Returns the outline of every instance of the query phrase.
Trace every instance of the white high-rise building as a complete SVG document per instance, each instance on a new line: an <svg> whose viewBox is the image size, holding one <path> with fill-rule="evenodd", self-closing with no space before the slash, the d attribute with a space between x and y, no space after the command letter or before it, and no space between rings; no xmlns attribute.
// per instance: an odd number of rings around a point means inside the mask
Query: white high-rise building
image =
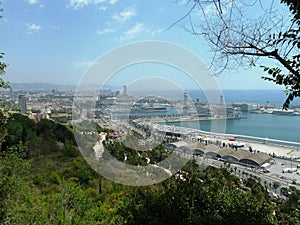
<svg viewBox="0 0 300 225"><path fill-rule="evenodd" d="M185 90L184 95L183 109L183 113L185 116L188 112L188 95L189 97L187 90Z"/></svg>
<svg viewBox="0 0 300 225"><path fill-rule="evenodd" d="M19 95L18 102L19 107L20 109L20 113L23 114L27 114L27 107L26 96L24 95Z"/></svg>
<svg viewBox="0 0 300 225"><path fill-rule="evenodd" d="M224 96L222 95L220 95L220 105L224 105Z"/></svg>
<svg viewBox="0 0 300 225"><path fill-rule="evenodd" d="M128 96L127 90L127 86L125 84L123 87L123 96L126 97Z"/></svg>

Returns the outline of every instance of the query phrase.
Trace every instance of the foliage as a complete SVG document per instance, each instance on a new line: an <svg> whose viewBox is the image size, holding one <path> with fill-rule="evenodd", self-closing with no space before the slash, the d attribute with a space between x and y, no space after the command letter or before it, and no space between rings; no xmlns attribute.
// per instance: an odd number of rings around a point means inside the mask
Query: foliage
<svg viewBox="0 0 300 225"><path fill-rule="evenodd" d="M46 184L46 182L44 176L41 174L36 174L34 177L33 182L35 185L40 186L45 186Z"/></svg>
<svg viewBox="0 0 300 225"><path fill-rule="evenodd" d="M79 153L73 135L73 129L69 126L65 127L51 121L45 120L36 123L19 114L14 114L5 120L6 130L5 141L0 152L0 224L34 224L47 225L60 224L64 225L73 224L83 225L88 224L122 225L127 224L133 225L152 224L172 224L176 225L191 224L298 224L300 216L299 209L300 192L291 188L291 194L286 202L272 202L258 181L252 178L247 179L244 183L249 189L243 190L238 178L230 174L226 168L220 169L209 167L204 171L200 171L196 161L191 161L175 175L159 184L143 187L132 187L120 185L107 180L92 170ZM135 165L145 165L162 161L169 155L162 144L148 151L140 152L128 148L121 143L116 141L108 140L104 142L106 150L119 160ZM102 132L107 130L97 129Z"/></svg>
<svg viewBox="0 0 300 225"><path fill-rule="evenodd" d="M9 113L8 110L5 109L5 105L4 104L0 104L0 136L0 149L7 135L7 129L6 124L9 117ZM5 87L4 81L2 80L1 75L1 68L2 66L0 61L0 89L4 87Z"/></svg>
<svg viewBox="0 0 300 225"><path fill-rule="evenodd" d="M8 65L6 63L2 62L2 61L4 57L4 53L2 52L0 52L0 88L9 88L9 86L8 82L6 82L2 79L1 75L2 77L5 73L5 70Z"/></svg>
<svg viewBox="0 0 300 225"><path fill-rule="evenodd" d="M241 189L239 179L228 172L226 168L219 169L210 167L200 172L198 166L195 161L191 161L174 176L162 183L145 187L130 187L116 184L101 177L90 168L81 156L75 157L66 155L63 151L59 153L51 152L46 155L33 157L31 165L24 157L26 149L21 143L18 148L14 147L9 153L3 152L1 159L2 171L1 177L11 180L1 187L1 193L13 193L12 197L2 196L6 205L9 203L10 208L3 208L3 221L8 221L12 224L137 224L248 224L295 224L299 215L297 203L300 194L294 190L295 194L284 203L277 206L271 202L265 191L257 181L251 178L244 182L250 187L250 191ZM19 183L27 190L20 193ZM32 167L29 174L29 165Z"/></svg>
<svg viewBox="0 0 300 225"><path fill-rule="evenodd" d="M14 215L13 214L14 208L26 201L26 190L27 184L25 183L25 179L29 172L30 162L23 159L26 153L27 147L21 143L7 149L0 154L0 222L3 223L6 221L10 221Z"/></svg>
<svg viewBox="0 0 300 225"><path fill-rule="evenodd" d="M9 120L7 121L6 126L8 134L4 139L3 148L6 148L14 145L21 141L24 143L28 141L28 149L27 156L28 158L43 154L48 154L52 152L59 152L62 150L66 155L76 157L79 153L77 149L75 139L72 130L59 124L49 120L42 120L37 123L25 116L16 113L11 115ZM63 148L60 147L59 143L63 143Z"/></svg>
<svg viewBox="0 0 300 225"><path fill-rule="evenodd" d="M138 165L145 166L150 163L151 164L159 163L160 162L169 156L169 153L167 153L164 146L160 144L153 149L149 149L148 151L138 151L130 148L126 146L121 142L114 140L115 141L104 142L104 146L107 151L118 160L121 161L125 161L125 163L127 163L131 165Z"/></svg>
<svg viewBox="0 0 300 225"><path fill-rule="evenodd" d="M284 104L284 108L288 107L291 101L296 97L300 97L300 53L299 55L300 47L300 5L299 1L285 0L281 0L282 3L286 4L289 8L292 15L291 22L291 26L286 30L277 34L270 35L266 42L269 44L276 47L271 56L272 56L288 71L284 71L278 67L271 67L263 66L264 70L268 72L271 77L262 77L266 80L272 81L280 85L284 85L286 88L286 93L288 96ZM286 54L285 56L281 56L279 52L280 48L285 48L293 54Z"/></svg>
<svg viewBox="0 0 300 225"><path fill-rule="evenodd" d="M9 115L3 104L0 104L0 142L0 150L2 145L2 144L7 134L6 126L6 122L9 116ZM4 56L4 52L0 52L0 89L2 88L7 89L5 88L9 88L9 84L3 80L2 76L5 75L5 70L7 66L7 64L2 61ZM0 8L0 12L2 12L4 10ZM0 16L1 19L3 17L1 16ZM1 5L1 1L0 3Z"/></svg>
<svg viewBox="0 0 300 225"><path fill-rule="evenodd" d="M124 199L118 214L122 216L126 224L208 224L274 224L276 217L272 214L273 206L268 204L267 200L258 200L255 196L248 192L237 189L238 185L234 183L227 171L213 168L208 168L205 174L204 180L200 179L199 173L197 170L198 166L191 161L180 173L160 185L144 188L139 188Z"/></svg>
<svg viewBox="0 0 300 225"><path fill-rule="evenodd" d="M278 182L273 182L273 184L272 185L275 190L275 191L280 187L280 183Z"/></svg>
<svg viewBox="0 0 300 225"><path fill-rule="evenodd" d="M7 120L9 116L7 112L2 109L4 108L0 107L0 135L1 133L0 138L0 150L1 150L3 143L8 133L7 130Z"/></svg>
<svg viewBox="0 0 300 225"><path fill-rule="evenodd" d="M249 189L242 188L238 178L230 174L226 167L220 169L209 167L204 171L200 171L195 161L191 161L174 176L158 184L145 187L130 187L116 184L103 178L90 168L81 155L73 155L73 150L77 149L69 135L72 129L66 127L56 134L48 134L49 130L53 131L57 128L55 123L48 121L33 124L24 117L14 115L9 122L9 135L13 147L6 147L10 151L2 150L1 161L1 178L6 180L1 182L1 221L10 224L137 224L255 224L296 224L299 220L299 192L293 190L286 202L273 204L262 186L253 177L243 181ZM121 160L125 160L125 153L129 163L143 165L147 163L156 163L168 156L162 145L152 150L141 152L134 151L116 141L109 140L104 142L108 150ZM64 140L62 146L55 151L46 151L39 149L45 147L41 139L46 136L59 144L59 140ZM32 142L41 143L31 150L36 153L30 155L31 162L25 159ZM28 148L20 143L14 143L21 140L26 127L27 133Z"/></svg>
<svg viewBox="0 0 300 225"><path fill-rule="evenodd" d="M52 183L58 185L61 183L61 179L59 175L55 172L51 172L50 177L51 184Z"/></svg>
<svg viewBox="0 0 300 225"><path fill-rule="evenodd" d="M79 179L81 184L85 186L88 186L89 182L95 177L95 173L83 159L79 159L74 161L75 169L75 174Z"/></svg>
<svg viewBox="0 0 300 225"><path fill-rule="evenodd" d="M214 0L210 1L200 0L194 0L192 1L187 1L187 5L191 4L190 9L186 15L171 26L187 18L188 18L188 26L184 25L185 29L194 34L203 36L209 43L214 54L212 62L212 67L221 72L226 69L244 68L254 66L258 63L267 74L261 78L275 83L284 87L287 97L282 107L286 109L295 97L300 97L300 57L299 53L300 45L300 5L299 1L292 0L262 1L263 0L254 1L249 4L244 1L238 0ZM200 11L201 17L196 13L191 13L196 10ZM251 13L254 7L257 13ZM258 60L263 58L267 60L263 62Z"/></svg>
<svg viewBox="0 0 300 225"><path fill-rule="evenodd" d="M74 144L70 143L72 142L67 139L64 141L63 152L66 156L73 157L77 157L79 155L79 151Z"/></svg>

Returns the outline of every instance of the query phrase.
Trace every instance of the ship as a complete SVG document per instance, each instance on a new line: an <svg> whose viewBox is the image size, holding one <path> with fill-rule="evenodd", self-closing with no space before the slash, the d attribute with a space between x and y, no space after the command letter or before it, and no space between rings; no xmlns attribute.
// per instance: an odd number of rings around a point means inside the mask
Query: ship
<svg viewBox="0 0 300 225"><path fill-rule="evenodd" d="M156 105L158 106L136 106L132 108L131 112L145 113L162 112L167 112L168 110L166 106Z"/></svg>
<svg viewBox="0 0 300 225"><path fill-rule="evenodd" d="M279 115L296 115L297 111L296 113L295 110L287 109L289 110L279 109L273 109L272 114Z"/></svg>

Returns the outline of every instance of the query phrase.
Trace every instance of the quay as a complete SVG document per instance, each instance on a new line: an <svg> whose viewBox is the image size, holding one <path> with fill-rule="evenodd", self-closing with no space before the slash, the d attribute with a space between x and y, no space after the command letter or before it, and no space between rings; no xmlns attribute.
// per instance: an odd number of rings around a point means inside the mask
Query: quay
<svg viewBox="0 0 300 225"><path fill-rule="evenodd" d="M298 168L300 164L300 152L298 148L299 143L279 140L240 135L208 132L195 129L182 127L165 125L151 122L143 122L139 119L138 128L133 124L120 123L120 121L110 121L109 124L113 126L116 131L125 135L130 130L143 132L147 132L146 126L151 130L151 138L147 137L143 137L145 142L156 140L156 138L160 138L165 141L166 150L170 150L184 158L190 159L194 159L203 166L212 165L218 167L223 167L225 162L228 162L233 171L241 171L252 174L261 178L263 182L271 184L278 181L282 187L286 187L293 185L300 190L300 175L297 171L285 173L286 168ZM116 138L122 139L122 135Z"/></svg>
<svg viewBox="0 0 300 225"><path fill-rule="evenodd" d="M300 159L300 149L297 147L300 146L300 143L296 142L286 141L273 139L263 138L251 136L232 134L218 133L204 131L196 129L173 126L158 124L152 124L153 128L159 133L171 136L175 136L179 138L179 140L197 140L204 139L210 143L222 143L236 145L240 146L243 145L247 149L251 148L253 151L257 151L262 152L278 157L282 157L292 159Z"/></svg>
<svg viewBox="0 0 300 225"><path fill-rule="evenodd" d="M173 116L163 117L151 117L151 122L159 123L172 122L188 122L199 121L203 121L222 120L228 120L241 119L245 119L248 117L239 115L237 116L220 116L216 117L216 116L209 117L205 116L206 117L187 116L179 116L171 117ZM147 118L143 118L144 120Z"/></svg>

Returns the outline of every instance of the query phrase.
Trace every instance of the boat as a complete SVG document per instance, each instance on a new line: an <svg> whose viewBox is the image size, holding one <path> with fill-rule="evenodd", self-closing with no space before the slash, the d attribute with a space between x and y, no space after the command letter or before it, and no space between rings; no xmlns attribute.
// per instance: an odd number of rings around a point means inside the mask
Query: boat
<svg viewBox="0 0 300 225"><path fill-rule="evenodd" d="M272 114L279 115L294 115L295 111L290 109L284 110L286 109L273 109Z"/></svg>
<svg viewBox="0 0 300 225"><path fill-rule="evenodd" d="M134 107L131 111L132 112L147 113L160 112L168 112L167 107L163 106L138 106Z"/></svg>

